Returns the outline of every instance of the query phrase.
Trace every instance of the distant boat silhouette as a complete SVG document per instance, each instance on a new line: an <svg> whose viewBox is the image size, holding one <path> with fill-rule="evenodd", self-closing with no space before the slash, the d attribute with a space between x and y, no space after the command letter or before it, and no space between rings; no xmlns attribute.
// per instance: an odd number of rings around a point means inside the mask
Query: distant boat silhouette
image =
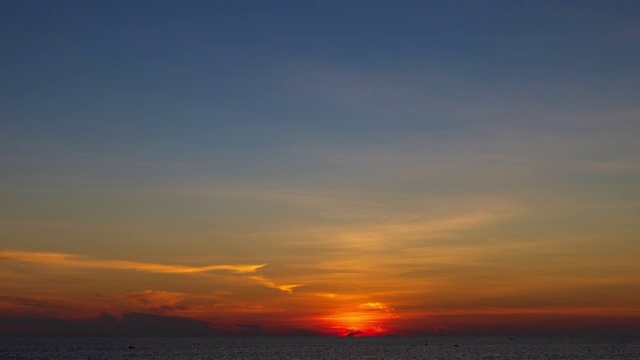
<svg viewBox="0 0 640 360"><path fill-rule="evenodd" d="M135 347L134 346L130 346L127 348L131 349L135 349Z"/></svg>
<svg viewBox="0 0 640 360"><path fill-rule="evenodd" d="M356 336L354 332L351 332L344 337L348 338L355 338Z"/></svg>

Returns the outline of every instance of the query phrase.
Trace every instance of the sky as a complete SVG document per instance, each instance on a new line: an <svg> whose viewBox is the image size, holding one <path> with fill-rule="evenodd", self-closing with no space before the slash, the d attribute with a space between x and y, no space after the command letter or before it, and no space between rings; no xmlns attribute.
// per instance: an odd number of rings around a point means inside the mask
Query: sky
<svg viewBox="0 0 640 360"><path fill-rule="evenodd" d="M310 1L163 1L28 1L0 1L0 336L68 336L371 335L524 334L640 334L640 78L640 4L635 1Z"/></svg>

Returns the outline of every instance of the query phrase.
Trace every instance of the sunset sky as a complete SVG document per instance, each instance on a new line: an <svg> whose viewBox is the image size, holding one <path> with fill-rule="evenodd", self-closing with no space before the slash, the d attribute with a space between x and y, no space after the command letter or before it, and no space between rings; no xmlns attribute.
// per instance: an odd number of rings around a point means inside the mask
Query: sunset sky
<svg viewBox="0 0 640 360"><path fill-rule="evenodd" d="M0 336L346 335L523 334L640 334L640 3L636 1L310 1L25 0L0 3Z"/></svg>

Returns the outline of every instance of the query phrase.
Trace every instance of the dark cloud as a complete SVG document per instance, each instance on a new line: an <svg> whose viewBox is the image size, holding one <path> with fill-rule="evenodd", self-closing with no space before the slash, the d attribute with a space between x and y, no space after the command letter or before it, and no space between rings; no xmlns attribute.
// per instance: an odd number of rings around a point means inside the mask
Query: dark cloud
<svg viewBox="0 0 640 360"><path fill-rule="evenodd" d="M52 318L33 318L0 316L0 337L122 337L163 337L196 336L211 336L222 335L207 322L185 318L138 313L128 313L118 317L106 313L94 319L88 320L68 320Z"/></svg>
<svg viewBox="0 0 640 360"><path fill-rule="evenodd" d="M70 307L57 300L53 299L43 299L31 297L23 296L18 296L0 295L0 302L4 301L15 304L28 307L40 308L55 309L70 309Z"/></svg>
<svg viewBox="0 0 640 360"><path fill-rule="evenodd" d="M238 326L248 330L252 333L255 334L259 334L263 332L263 328L261 325L257 324L235 324Z"/></svg>
<svg viewBox="0 0 640 360"><path fill-rule="evenodd" d="M191 307L184 305L163 305L158 308L158 309L162 311L182 311L190 309Z"/></svg>
<svg viewBox="0 0 640 360"><path fill-rule="evenodd" d="M434 327L434 332L438 335L456 335L460 334L456 331L445 327L436 327L435 329Z"/></svg>
<svg viewBox="0 0 640 360"><path fill-rule="evenodd" d="M290 336L321 336L325 335L320 332L312 330L304 329L294 329Z"/></svg>

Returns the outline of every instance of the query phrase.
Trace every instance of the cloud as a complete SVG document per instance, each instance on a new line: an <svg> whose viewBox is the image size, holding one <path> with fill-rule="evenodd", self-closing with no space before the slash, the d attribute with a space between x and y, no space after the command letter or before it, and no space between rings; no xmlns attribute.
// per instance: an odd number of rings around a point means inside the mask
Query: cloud
<svg viewBox="0 0 640 360"><path fill-rule="evenodd" d="M197 267L178 265L170 265L151 263L118 260L98 259L69 254L57 253L25 252L17 251L2 251L0 254L0 260L24 262L52 266L63 266L121 270L129 270L158 273L181 274L198 273L202 273L214 271L228 271L236 273L253 273L257 270L267 265L266 264L248 265L213 265Z"/></svg>
<svg viewBox="0 0 640 360"><path fill-rule="evenodd" d="M333 293L315 293L316 296L324 297L334 299L338 297L340 295Z"/></svg>
<svg viewBox="0 0 640 360"><path fill-rule="evenodd" d="M143 306L147 312L161 314L168 312L183 311L189 310L191 306L187 306L184 302L191 295L189 294L175 292L146 290L146 291L127 294L125 297L133 306Z"/></svg>
<svg viewBox="0 0 640 360"><path fill-rule="evenodd" d="M248 330L253 333L260 333L264 330L262 326L258 324L246 324L238 323L240 324L235 324L240 327Z"/></svg>
<svg viewBox="0 0 640 360"><path fill-rule="evenodd" d="M177 302L185 299L186 294L174 292L164 291L144 290L146 291L131 293L125 296L133 301L149 304L154 304L158 303L165 304L173 304Z"/></svg>
<svg viewBox="0 0 640 360"><path fill-rule="evenodd" d="M488 210L429 219L422 218L410 219L393 219L382 222L337 226L330 226L302 229L281 234L282 238L295 233L295 238L290 240L290 243L299 245L314 244L335 249L345 249L375 251L386 250L400 243L405 243L409 241L418 241L447 238L453 237L463 232L498 223L515 216L517 209L498 209Z"/></svg>
<svg viewBox="0 0 640 360"><path fill-rule="evenodd" d="M220 265L213 265L198 267L179 265L171 265L129 261L102 259L98 259L70 254L58 253L31 252L13 251L0 251L0 261L9 261L29 263L48 266L61 266L87 268L115 270L128 270L157 273L174 274L189 274L206 273L214 271L225 271L240 274L255 274L257 270L266 266L268 264ZM287 284L278 285L273 281L261 275L253 275L248 278L268 287L291 293L292 289L301 285L297 284L293 285Z"/></svg>
<svg viewBox="0 0 640 360"><path fill-rule="evenodd" d="M0 295L0 309L8 305L15 305L25 307L37 308L44 309L71 309L71 307L59 299L47 297L19 296L5 295Z"/></svg>
<svg viewBox="0 0 640 360"><path fill-rule="evenodd" d="M295 285L289 284L277 285L276 283L269 279L265 278L261 276L250 276L250 278L256 281L265 286L283 291L290 293L292 293L292 289L301 286L303 286L299 284L293 284Z"/></svg>
<svg viewBox="0 0 640 360"><path fill-rule="evenodd" d="M137 313L126 313L119 317L107 314L103 314L94 319L88 320L69 320L50 318L33 318L0 316L0 337L48 337L52 336L61 337L90 336L127 337L131 336L140 337L198 336L214 336L220 334L209 322L179 317L175 317Z"/></svg>
<svg viewBox="0 0 640 360"><path fill-rule="evenodd" d="M358 305L358 309L365 310L383 310L388 311L389 307L386 305L382 303L378 302L370 302Z"/></svg>
<svg viewBox="0 0 640 360"><path fill-rule="evenodd" d="M458 331L451 329L450 329L445 326L436 326L435 328L434 326L434 331L436 334L443 335L458 335L459 333Z"/></svg>

